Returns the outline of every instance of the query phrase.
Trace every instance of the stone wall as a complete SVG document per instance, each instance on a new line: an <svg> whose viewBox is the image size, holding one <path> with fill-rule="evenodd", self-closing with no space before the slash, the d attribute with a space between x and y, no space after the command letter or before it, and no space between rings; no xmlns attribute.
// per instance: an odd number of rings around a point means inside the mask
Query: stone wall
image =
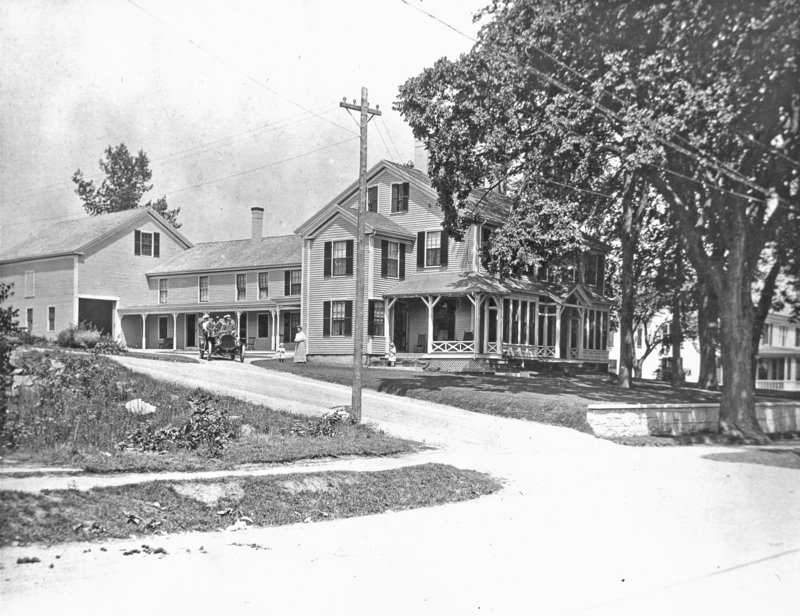
<svg viewBox="0 0 800 616"><path fill-rule="evenodd" d="M596 435L602 437L643 436L674 436L697 433L718 431L719 421L719 404L692 404L599 404L587 405L587 420ZM800 432L800 401L783 401L781 402L760 402L756 404L756 417L763 431L768 434L794 432Z"/></svg>

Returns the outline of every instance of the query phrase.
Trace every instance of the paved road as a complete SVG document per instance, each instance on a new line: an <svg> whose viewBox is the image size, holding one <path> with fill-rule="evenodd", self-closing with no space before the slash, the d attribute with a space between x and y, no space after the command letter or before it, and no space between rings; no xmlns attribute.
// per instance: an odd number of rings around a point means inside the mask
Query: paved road
<svg viewBox="0 0 800 616"><path fill-rule="evenodd" d="M504 481L505 488L497 494L467 503L324 523L226 533L188 533L147 542L167 548L169 556L121 556L121 551L142 541L108 542L106 553L77 544L52 548L2 550L2 609L4 614L75 613L265 614L743 614L796 614L800 584L800 471L772 466L716 461L707 456L732 451L719 448L625 448L565 429L470 413L453 408L364 391L364 418L391 433L436 445L426 458L489 472ZM123 361L131 367L187 384L223 383L218 390L309 414L350 401L348 389L236 363L174 364L129 358ZM16 557L35 554L43 559L40 565L15 565ZM344 462L356 469L362 462Z"/></svg>

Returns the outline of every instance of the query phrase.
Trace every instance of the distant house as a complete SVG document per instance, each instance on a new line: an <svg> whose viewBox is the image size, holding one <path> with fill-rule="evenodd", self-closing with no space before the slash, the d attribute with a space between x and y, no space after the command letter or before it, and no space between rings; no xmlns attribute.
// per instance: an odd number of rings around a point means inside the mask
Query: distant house
<svg viewBox="0 0 800 616"><path fill-rule="evenodd" d="M543 267L523 278L500 281L482 269L479 258L480 245L508 218L512 200L496 192L474 190L468 202L484 219L484 224L471 226L463 241L454 241L442 227L443 216L428 176L419 170L383 160L368 171L365 325L366 352L383 355L391 339L399 352L424 356L434 368L452 371L478 369L489 360L506 357L539 360L559 359L587 363L606 369L610 301L604 294L604 263L607 246L587 239L586 250L575 258L574 267L561 270ZM355 287L354 251L359 188L356 181L295 231L303 240L303 274L302 315L308 338L308 352L313 355L352 355Z"/></svg>
<svg viewBox="0 0 800 616"><path fill-rule="evenodd" d="M252 230L250 239L199 243L153 266L144 273L148 292L138 303L123 306L119 311L127 344L131 347L189 349L197 348L199 341L199 319L204 312L219 318L228 313L236 320L241 341L252 343L254 350L274 350L280 341L292 344L296 327L300 324L301 264L301 239L294 235L262 238L263 208L255 207L251 209Z"/></svg>
<svg viewBox="0 0 800 616"><path fill-rule="evenodd" d="M757 354L756 373L756 389L786 391L800 391L800 324L791 322L789 314L769 313L765 321ZM669 378L674 364L670 346L664 347L660 343L642 363L641 372L643 378L648 379ZM696 382L699 376L700 360L698 341L693 338L682 341L680 367L687 381ZM671 317L669 311L665 311L647 325L651 333L655 332L657 338L669 337L669 329L671 325ZM637 358L641 357L646 343L646 333L643 325L634 330L634 345ZM618 365L620 349L618 332L612 336L611 369L616 371ZM723 377L721 362L717 361L718 382L722 383Z"/></svg>
<svg viewBox="0 0 800 616"><path fill-rule="evenodd" d="M140 304L152 294L145 274L157 264L176 256L192 246L191 242L150 208L123 211L54 224L36 235L0 254L0 280L14 285L11 303L20 310L20 324L33 334L52 338L71 324L90 321L99 329L115 337L122 335L121 310L124 306Z"/></svg>

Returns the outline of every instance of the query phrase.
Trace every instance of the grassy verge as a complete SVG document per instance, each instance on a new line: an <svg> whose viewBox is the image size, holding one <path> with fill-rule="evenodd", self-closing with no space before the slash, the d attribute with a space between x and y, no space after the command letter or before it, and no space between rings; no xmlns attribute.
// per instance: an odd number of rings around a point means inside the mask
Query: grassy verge
<svg viewBox="0 0 800 616"><path fill-rule="evenodd" d="M370 428L331 418L325 419L296 416L229 397L210 395L200 390L181 387L132 372L105 357L49 351L27 351L16 361L22 365L21 385L10 402L1 437L0 455L7 461L63 466L74 466L96 472L225 469L248 463L273 463L334 456L369 455L388 455L414 450L414 443L391 437ZM125 403L138 398L155 407L155 412L148 415L135 414L127 409Z"/></svg>
<svg viewBox="0 0 800 616"><path fill-rule="evenodd" d="M236 525L270 526L359 516L467 500L497 491L501 484L486 475L439 464L428 464L377 472L333 472L190 482L150 482L116 487L96 488L84 493L74 490L47 491L36 494L0 491L0 546L14 542L24 544L36 542L55 543L78 540L92 541L186 531L212 531Z"/></svg>
<svg viewBox="0 0 800 616"><path fill-rule="evenodd" d="M690 387L674 389L667 384L655 382L636 382L632 390L620 389L610 378L541 375L518 378L500 375L473 375L412 371L394 371L390 369L364 368L364 387L374 390L453 406L475 412L527 420L570 428L591 434L592 430L586 421L586 405L594 403L613 402L636 403L699 402L719 402L718 394ZM292 373L324 381L347 385L352 382L352 367L325 363L313 359L307 365L269 361L253 362L258 366L268 369Z"/></svg>

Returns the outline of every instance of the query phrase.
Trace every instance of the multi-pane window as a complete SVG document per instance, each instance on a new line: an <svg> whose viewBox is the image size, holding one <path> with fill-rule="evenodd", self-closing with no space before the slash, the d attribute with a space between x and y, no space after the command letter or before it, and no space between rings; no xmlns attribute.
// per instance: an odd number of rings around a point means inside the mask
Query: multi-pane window
<svg viewBox="0 0 800 616"><path fill-rule="evenodd" d="M783 346L782 347L787 345L788 335L788 326L779 326L779 346Z"/></svg>
<svg viewBox="0 0 800 616"><path fill-rule="evenodd" d="M165 279L159 279L159 303L162 304L167 303L168 299L168 279L164 278Z"/></svg>
<svg viewBox="0 0 800 616"><path fill-rule="evenodd" d="M605 255L594 253L588 253L584 255L584 283L602 288L605 266Z"/></svg>
<svg viewBox="0 0 800 616"><path fill-rule="evenodd" d="M773 328L772 324L764 324L762 332L761 344L766 345L770 345L772 341L772 328Z"/></svg>
<svg viewBox="0 0 800 616"><path fill-rule="evenodd" d="M137 255L160 257L160 234L156 232L147 232L136 230L134 233L134 254Z"/></svg>
<svg viewBox="0 0 800 616"><path fill-rule="evenodd" d="M259 300L268 299L268 272L260 272L258 275Z"/></svg>
<svg viewBox="0 0 800 616"><path fill-rule="evenodd" d="M347 269L347 241L336 241L332 243L332 276L345 276Z"/></svg>
<svg viewBox="0 0 800 616"><path fill-rule="evenodd" d="M34 323L33 308L27 308L26 313L26 320L27 330L29 333L32 332Z"/></svg>
<svg viewBox="0 0 800 616"><path fill-rule="evenodd" d="M198 280L199 298L199 302L209 302L209 276L200 276Z"/></svg>
<svg viewBox="0 0 800 616"><path fill-rule="evenodd" d="M385 306L383 301L379 300L369 300L368 319L368 335L377 336L384 336L385 320Z"/></svg>
<svg viewBox="0 0 800 616"><path fill-rule="evenodd" d="M299 295L301 292L301 270L292 270L290 274L290 295Z"/></svg>
<svg viewBox="0 0 800 616"><path fill-rule="evenodd" d="M35 297L35 271L25 271L25 297Z"/></svg>
<svg viewBox="0 0 800 616"><path fill-rule="evenodd" d="M586 316L584 327L584 335L583 346L585 349L598 350L607 350L607 344L608 313L606 311L588 310Z"/></svg>
<svg viewBox="0 0 800 616"><path fill-rule="evenodd" d="M368 211L377 212L378 210L378 186L373 186L368 189L367 207Z"/></svg>
<svg viewBox="0 0 800 616"><path fill-rule="evenodd" d="M441 231L426 231L425 246L425 266L436 266L441 264Z"/></svg>
<svg viewBox="0 0 800 616"><path fill-rule="evenodd" d="M399 273L399 244L395 242L387 242L386 276L391 277L398 277Z"/></svg>
<svg viewBox="0 0 800 616"><path fill-rule="evenodd" d="M260 338L269 338L270 334L270 324L271 314L267 313L259 313L257 319L257 336Z"/></svg>
<svg viewBox="0 0 800 616"><path fill-rule="evenodd" d="M408 211L409 193L409 184L408 182L400 184L393 184L392 187L391 212L404 212Z"/></svg>
<svg viewBox="0 0 800 616"><path fill-rule="evenodd" d="M48 328L47 326L48 331L55 331L55 307L51 305L48 309Z"/></svg>
<svg viewBox="0 0 800 616"><path fill-rule="evenodd" d="M346 302L342 301L334 301L331 305L331 336L345 336L346 311Z"/></svg>
<svg viewBox="0 0 800 616"><path fill-rule="evenodd" d="M241 301L246 300L246 274L236 274L236 300Z"/></svg>

